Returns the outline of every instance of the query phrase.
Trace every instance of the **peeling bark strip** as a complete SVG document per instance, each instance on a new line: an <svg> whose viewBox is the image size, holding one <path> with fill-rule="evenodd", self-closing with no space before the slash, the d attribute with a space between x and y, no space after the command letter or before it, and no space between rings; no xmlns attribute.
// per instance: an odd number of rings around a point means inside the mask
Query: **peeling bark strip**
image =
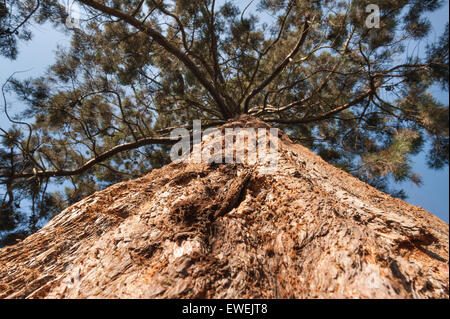
<svg viewBox="0 0 450 319"><path fill-rule="evenodd" d="M173 163L136 180L119 183L86 198L60 213L43 228L20 243L0 250L0 298L324 298L449 298L449 229L446 223L422 209L390 197L325 162L321 158L282 135L279 139L278 172L272 175L262 174L263 163L257 162L254 166L198 163ZM268 124L245 116L221 127L262 127Z"/></svg>

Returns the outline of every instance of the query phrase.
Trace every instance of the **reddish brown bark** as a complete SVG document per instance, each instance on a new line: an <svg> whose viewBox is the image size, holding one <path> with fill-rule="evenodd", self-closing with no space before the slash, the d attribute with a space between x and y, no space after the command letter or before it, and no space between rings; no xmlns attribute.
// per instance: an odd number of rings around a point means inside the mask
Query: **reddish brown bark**
<svg viewBox="0 0 450 319"><path fill-rule="evenodd" d="M0 298L81 298L90 297L113 298L408 298L449 298L448 246L449 242L448 225L425 210L390 197L325 162L312 152L282 136L279 141L278 172L272 175L262 174L258 163L254 168L243 165L171 164L136 180L120 183L92 195L63 211L39 231L18 244L0 250ZM229 125L266 126L264 122L244 117Z"/></svg>

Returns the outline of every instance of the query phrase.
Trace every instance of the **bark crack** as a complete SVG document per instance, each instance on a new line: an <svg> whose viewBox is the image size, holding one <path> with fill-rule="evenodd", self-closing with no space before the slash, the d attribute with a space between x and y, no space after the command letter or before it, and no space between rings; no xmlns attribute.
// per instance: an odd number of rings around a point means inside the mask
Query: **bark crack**
<svg viewBox="0 0 450 319"><path fill-rule="evenodd" d="M222 204L218 210L214 213L213 220L223 216L230 212L231 210L240 205L244 198L244 194L253 173L253 169L248 169L239 176L235 178L230 187L226 195L222 201Z"/></svg>

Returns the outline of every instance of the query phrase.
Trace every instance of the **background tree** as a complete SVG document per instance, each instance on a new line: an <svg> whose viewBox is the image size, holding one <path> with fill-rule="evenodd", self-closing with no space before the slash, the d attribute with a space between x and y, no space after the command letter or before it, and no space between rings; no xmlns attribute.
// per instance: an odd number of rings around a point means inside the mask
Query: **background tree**
<svg viewBox="0 0 450 319"><path fill-rule="evenodd" d="M427 55L407 54L407 43L425 38L429 33L430 23L423 15L439 8L442 3L437 0L377 0L380 11L380 28L367 28L365 7L373 1L310 1L260 0L256 11L249 9L254 0L240 6L238 1L192 0L175 0L77 1L82 10L81 28L70 30L63 23L67 16L65 2L27 0L0 2L0 53L12 59L17 55L16 40L30 40L29 24L51 21L55 27L72 35L71 47L57 51L55 62L43 77L20 81L12 77L4 86L2 92L13 91L27 106L24 112L14 117L8 113L8 104L4 94L4 110L12 126L1 130L0 168L1 198L0 230L13 229L20 223L28 223L27 232L35 230L39 221L46 220L66 206L97 190L120 181L137 177L168 162L168 149L175 140L168 137L171 128L186 127L195 119L201 119L204 127L218 125L239 114L247 113L280 127L297 141L317 152L326 160L380 189L401 197L403 193L387 189L388 177L420 183L420 177L411 170L410 156L422 151L426 140L433 144L427 160L432 168L448 165L448 108L437 101L429 91L437 83L448 92L448 28L438 41L428 47ZM19 204L25 199L31 199L31 216ZM64 191L48 191L50 185L63 185Z"/></svg>

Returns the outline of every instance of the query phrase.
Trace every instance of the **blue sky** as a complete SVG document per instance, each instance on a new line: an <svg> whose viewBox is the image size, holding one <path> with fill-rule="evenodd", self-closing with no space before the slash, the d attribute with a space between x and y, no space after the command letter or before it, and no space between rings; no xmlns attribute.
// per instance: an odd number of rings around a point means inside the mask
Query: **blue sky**
<svg viewBox="0 0 450 319"><path fill-rule="evenodd" d="M14 72L28 70L25 74L21 74L16 77L22 78L42 75L53 62L54 52L58 45L67 46L70 41L69 37L55 31L48 25L33 27L34 35L33 41L26 43L21 43L19 47L19 55L16 61L11 61L0 56L0 84L3 84L8 77ZM449 171L448 166L440 170L431 170L426 165L426 153L424 152L412 158L414 170L422 176L423 182L423 186L416 186L409 182L394 183L392 188L403 188L408 196L406 201L410 203L424 208L448 223L449 221ZM449 20L449 3L447 0L443 8L429 16L433 26L433 31L428 39L419 43L418 49L423 51L428 40L433 43L442 33L446 24ZM434 93L442 103L448 105L449 98L448 93L435 88ZM21 110L20 104L14 103L14 100L10 95L9 100L9 109L12 114ZM6 127L9 125L6 121L2 110L0 110L0 127ZM1 104L3 110L3 101Z"/></svg>
<svg viewBox="0 0 450 319"><path fill-rule="evenodd" d="M403 188L408 196L406 201L410 203L424 208L434 214L448 223L449 221L449 170L448 166L440 170L431 170L426 165L426 153L423 152L412 158L414 170L422 176L423 185L419 187L409 182L398 183L396 186ZM431 34L427 40L431 42L436 41L443 32L446 24L449 20L449 1L445 1L444 6L440 10L428 15L432 23L433 28ZM449 96L448 92L443 91L436 87L433 91L434 94L443 104L448 105L449 101ZM419 50L424 51L425 47L427 41L422 41L419 45Z"/></svg>

